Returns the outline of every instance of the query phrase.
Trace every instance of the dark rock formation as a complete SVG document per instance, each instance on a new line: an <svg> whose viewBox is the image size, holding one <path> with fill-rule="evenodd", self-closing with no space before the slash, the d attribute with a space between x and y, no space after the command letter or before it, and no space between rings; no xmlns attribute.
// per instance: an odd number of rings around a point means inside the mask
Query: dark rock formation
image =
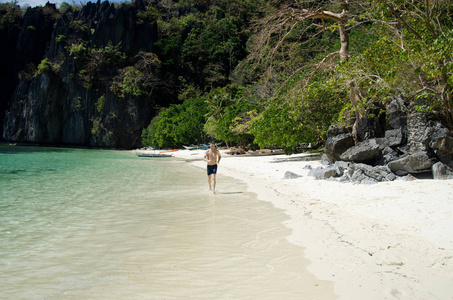
<svg viewBox="0 0 453 300"><path fill-rule="evenodd" d="M7 102L8 111L4 118L3 139L13 142L117 148L135 148L141 146L141 133L156 113L155 109L156 105L168 105L168 99L173 99L157 84L148 95L119 95L112 92L111 86L119 69L134 65L137 60L111 61L94 65L98 60L87 51L83 52L85 57L75 55L70 48L79 43L90 49L103 49L111 45L115 47L128 58L138 57L140 53L150 53L157 38L157 24L138 19L138 11L146 9L143 1L138 0L128 5L116 6L107 2L88 3L79 10L67 15L60 15L53 4L48 4L44 7L29 8L26 13L15 44L15 70L0 73L16 78L15 72L21 74L19 83L13 84L15 92L2 98L2 103ZM45 58L51 63L47 69L37 72L37 67ZM81 76L91 71L91 76L82 80ZM14 39L13 33L10 39Z"/></svg>
<svg viewBox="0 0 453 300"><path fill-rule="evenodd" d="M420 174L432 174L435 179L446 179L453 178L453 133L438 121L434 120L427 113L410 112L402 98L397 97L390 101L386 113L388 120L386 127L376 120L364 119L359 137L366 139L354 145L351 141L352 137L345 128L329 128L328 136L325 149L325 154L328 159L329 163L326 167L321 167L311 170L308 174L318 179L333 179L342 182L367 183L375 183L383 181L392 181L398 178L405 180L411 180Z"/></svg>
<svg viewBox="0 0 453 300"><path fill-rule="evenodd" d="M403 144L405 140L403 130L402 128L396 128L398 129L393 129L385 131L385 141L388 147L394 147Z"/></svg>
<svg viewBox="0 0 453 300"><path fill-rule="evenodd" d="M320 179L327 179L333 177L339 177L343 175L344 173L345 168L349 167L350 164L346 162L340 161L338 161L333 164L326 167L320 167L313 169L309 170L308 176L312 176L319 180Z"/></svg>
<svg viewBox="0 0 453 300"><path fill-rule="evenodd" d="M388 167L382 166L373 167L369 165L363 164L351 164L351 167L347 171L342 179L343 182L347 179L352 182L359 183L367 183L367 184L385 181L394 181L397 177L391 171Z"/></svg>
<svg viewBox="0 0 453 300"><path fill-rule="evenodd" d="M408 115L407 124L407 145L410 153L413 153L421 151L425 151L428 149L427 145L429 137L426 135L429 126L427 114L415 112Z"/></svg>
<svg viewBox="0 0 453 300"><path fill-rule="evenodd" d="M363 141L366 140L373 138L377 138L385 136L384 135L384 129L385 127L381 124L385 124L385 116L384 118L372 117L364 116L359 120L357 128L357 133L359 140Z"/></svg>
<svg viewBox="0 0 453 300"><path fill-rule="evenodd" d="M433 178L442 180L445 179L453 179L453 169L449 167L441 162L437 162L432 166Z"/></svg>
<svg viewBox="0 0 453 300"><path fill-rule="evenodd" d="M1 65L0 76L0 132L3 132L3 122L6 110L8 109L14 90L18 83L17 68L15 64L16 46L18 37L22 27L23 20L18 14L12 21L10 26L0 26L0 40L2 44L0 48L0 67ZM3 138L0 134L0 141Z"/></svg>
<svg viewBox="0 0 453 300"><path fill-rule="evenodd" d="M410 174L416 174L430 172L431 168L434 163L434 158L429 157L428 153L424 151L418 151L418 152L411 154L390 162L388 166L395 174L400 176Z"/></svg>
<svg viewBox="0 0 453 300"><path fill-rule="evenodd" d="M381 154L381 150L386 146L378 142L378 140L373 138L373 139L366 140L348 149L340 155L340 160L346 161L357 162L367 162L376 160Z"/></svg>
<svg viewBox="0 0 453 300"><path fill-rule="evenodd" d="M340 159L340 155L348 149L354 145L354 140L352 134L350 133L350 129L343 127L339 128L334 126L330 126L327 134L327 138L325 148L325 154L330 162L332 163Z"/></svg>
<svg viewBox="0 0 453 300"><path fill-rule="evenodd" d="M342 170L338 168L334 165L329 165L331 166L323 167L319 167L315 169L310 170L309 174L307 175L312 176L319 180L320 179L325 179L333 177L338 177L342 175Z"/></svg>
<svg viewBox="0 0 453 300"><path fill-rule="evenodd" d="M394 129L405 128L407 123L407 119L408 109L407 109L403 99L400 97L394 97L389 103L386 108L387 122L387 129Z"/></svg>
<svg viewBox="0 0 453 300"><path fill-rule="evenodd" d="M77 145L114 148L128 148L135 147L140 144L141 129L149 123L149 112L152 108L150 103L145 99L134 97L122 99L118 99L108 90L104 97L103 108L100 112L91 100L99 98L99 93L79 88L74 82L64 83L54 72L46 72L28 81L21 81L16 91L12 106L5 119L4 135L9 140L26 143ZM25 98L18 98L23 94Z"/></svg>
<svg viewBox="0 0 453 300"><path fill-rule="evenodd" d="M390 147L389 148L388 146L384 148L381 153L382 156L377 160L376 161L375 165L379 165L384 166L388 164L390 162L395 160L399 158L398 153Z"/></svg>
<svg viewBox="0 0 453 300"><path fill-rule="evenodd" d="M0 74L0 85L1 89L0 102L0 129L3 133L3 120L5 116L5 112L9 107L14 90L18 83L18 72L29 68L34 65L38 65L44 56L53 31L54 21L53 16L56 11L55 4L48 3L43 7L28 8L24 15L23 19L18 18L9 26L4 26L0 31L0 36L2 43L0 50L0 63L1 67Z"/></svg>
<svg viewBox="0 0 453 300"><path fill-rule="evenodd" d="M428 132L426 132L428 144L429 148L432 149L435 154L439 159L442 162L448 167L453 168L453 133L443 126L438 122L428 129Z"/></svg>

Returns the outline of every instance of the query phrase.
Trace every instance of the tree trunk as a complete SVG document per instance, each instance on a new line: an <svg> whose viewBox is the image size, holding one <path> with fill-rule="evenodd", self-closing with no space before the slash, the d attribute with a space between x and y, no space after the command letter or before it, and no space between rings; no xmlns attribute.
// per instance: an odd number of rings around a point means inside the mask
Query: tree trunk
<svg viewBox="0 0 453 300"><path fill-rule="evenodd" d="M349 37L348 33L346 29L346 25L348 21L349 5L349 1L345 0L340 0L340 4L342 8L342 11L340 15L339 30L341 46L339 56L340 54L340 60L343 61L348 59L349 55Z"/></svg>
<svg viewBox="0 0 453 300"><path fill-rule="evenodd" d="M344 61L348 59L349 55L349 36L344 23L342 22L341 21L339 29L341 46L339 54L341 62L342 61Z"/></svg>
<svg viewBox="0 0 453 300"><path fill-rule="evenodd" d="M359 120L361 119L363 115L361 110L360 110L358 106L358 102L360 101L360 97L357 91L356 90L355 80L349 80L347 83L350 89L350 100L355 112L355 121L353 125L352 131L352 135L356 145L359 141L357 130Z"/></svg>

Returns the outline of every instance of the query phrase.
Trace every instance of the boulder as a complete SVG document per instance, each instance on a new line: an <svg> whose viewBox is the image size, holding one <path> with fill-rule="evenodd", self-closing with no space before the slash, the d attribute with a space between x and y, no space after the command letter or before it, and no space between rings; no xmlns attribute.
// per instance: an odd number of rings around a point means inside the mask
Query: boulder
<svg viewBox="0 0 453 300"><path fill-rule="evenodd" d="M410 174L408 174L408 175L396 178L398 179L396 180L407 181L413 181L418 180L417 178Z"/></svg>
<svg viewBox="0 0 453 300"><path fill-rule="evenodd" d="M379 182L388 181L394 181L397 177L389 168L385 166L381 166L373 167L369 165L363 164L351 164L348 170L345 171L343 177L338 181L343 182L352 182L360 184L371 184Z"/></svg>
<svg viewBox="0 0 453 300"><path fill-rule="evenodd" d="M433 151L442 163L446 165L451 168L453 168L453 136L451 131L438 122L431 127L427 134L429 137L429 146Z"/></svg>
<svg viewBox="0 0 453 300"><path fill-rule="evenodd" d="M331 161L328 157L326 153L323 153L321 157L321 164L324 165L329 165L334 162L332 161Z"/></svg>
<svg viewBox="0 0 453 300"><path fill-rule="evenodd" d="M343 127L338 128L338 127L331 126L328 131L328 133L325 148L325 154L330 163L340 160L340 155L355 144L353 137L349 131Z"/></svg>
<svg viewBox="0 0 453 300"><path fill-rule="evenodd" d="M374 167L369 165L363 164L354 164L350 166L352 167L351 168L354 172L359 171L365 175L377 181L377 182L388 181L392 181L396 179L396 175L386 166L378 166Z"/></svg>
<svg viewBox="0 0 453 300"><path fill-rule="evenodd" d="M407 142L409 150L409 154L411 154L422 151L428 151L429 134L428 115L425 113L413 113L409 115L407 122Z"/></svg>
<svg viewBox="0 0 453 300"><path fill-rule="evenodd" d="M354 171L351 176L350 181L355 183L362 184L374 184L379 182L377 180L366 175L361 169Z"/></svg>
<svg viewBox="0 0 453 300"><path fill-rule="evenodd" d="M441 162L437 162L432 166L433 178L436 179L440 180L449 179L453 179L453 169Z"/></svg>
<svg viewBox="0 0 453 300"><path fill-rule="evenodd" d="M346 150L344 153L340 155L340 160L361 163L371 161L378 158L381 154L381 150L386 146L379 142L379 144L377 139L370 139L362 142Z"/></svg>
<svg viewBox="0 0 453 300"><path fill-rule="evenodd" d="M282 179L295 179L300 177L302 176L289 171L286 171L284 175L284 178Z"/></svg>
<svg viewBox="0 0 453 300"><path fill-rule="evenodd" d="M413 154L405 156L396 160L389 162L388 166L392 172L399 176L410 174L415 174L429 172L431 168L435 161L435 159L429 156L426 151L420 151Z"/></svg>
<svg viewBox="0 0 453 300"><path fill-rule="evenodd" d="M334 165L330 165L330 166L323 168L324 167L319 167L311 170L308 174L308 176L313 176L318 180L323 179L327 179L331 177L338 177L343 175L343 169L340 168Z"/></svg>
<svg viewBox="0 0 453 300"><path fill-rule="evenodd" d="M387 146L394 147L402 144L406 141L404 141L404 136L402 128L397 128L399 129L395 129L387 130L385 133L385 138Z"/></svg>
<svg viewBox="0 0 453 300"><path fill-rule="evenodd" d="M341 169L346 169L351 168L349 167L353 164L351 162L341 161L336 161L334 165L338 168Z"/></svg>
<svg viewBox="0 0 453 300"><path fill-rule="evenodd" d="M382 156L376 161L375 165L379 165L383 166L387 165L390 162L395 160L399 158L398 153L390 147L385 147L382 151Z"/></svg>
<svg viewBox="0 0 453 300"><path fill-rule="evenodd" d="M387 120L387 125L389 129L394 129L405 128L407 123L407 110L404 101L401 97L394 97L389 103L387 106L386 110Z"/></svg>
<svg viewBox="0 0 453 300"><path fill-rule="evenodd" d="M366 116L365 116L361 118L360 119L357 126L357 133L359 140L363 141L366 140L373 138L383 137L384 135L384 127L382 123L386 124L382 120L382 118Z"/></svg>

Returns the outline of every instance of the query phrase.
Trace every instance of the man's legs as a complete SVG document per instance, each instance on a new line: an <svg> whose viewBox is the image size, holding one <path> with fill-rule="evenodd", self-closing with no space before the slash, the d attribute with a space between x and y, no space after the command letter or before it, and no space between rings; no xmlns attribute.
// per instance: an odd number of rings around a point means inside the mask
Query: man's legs
<svg viewBox="0 0 453 300"><path fill-rule="evenodd" d="M213 175L208 175L208 180L209 188L210 192L212 190L211 185L211 176Z"/></svg>
<svg viewBox="0 0 453 300"><path fill-rule="evenodd" d="M212 174L213 178L213 193L216 194L215 190L216 184L216 173L214 173Z"/></svg>

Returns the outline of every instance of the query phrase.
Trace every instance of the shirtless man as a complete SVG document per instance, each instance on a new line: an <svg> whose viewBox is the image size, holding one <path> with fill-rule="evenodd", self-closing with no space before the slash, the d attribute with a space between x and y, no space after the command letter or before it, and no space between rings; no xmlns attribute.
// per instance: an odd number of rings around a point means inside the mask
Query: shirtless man
<svg viewBox="0 0 453 300"><path fill-rule="evenodd" d="M215 143L211 141L210 145L210 149L207 150L204 156L204 161L208 162L207 163L207 170L209 189L213 191L214 194L216 194L215 190L216 184L216 176L217 168L221 158L220 152L216 149L215 148ZM211 176L213 179L212 185L211 182Z"/></svg>

